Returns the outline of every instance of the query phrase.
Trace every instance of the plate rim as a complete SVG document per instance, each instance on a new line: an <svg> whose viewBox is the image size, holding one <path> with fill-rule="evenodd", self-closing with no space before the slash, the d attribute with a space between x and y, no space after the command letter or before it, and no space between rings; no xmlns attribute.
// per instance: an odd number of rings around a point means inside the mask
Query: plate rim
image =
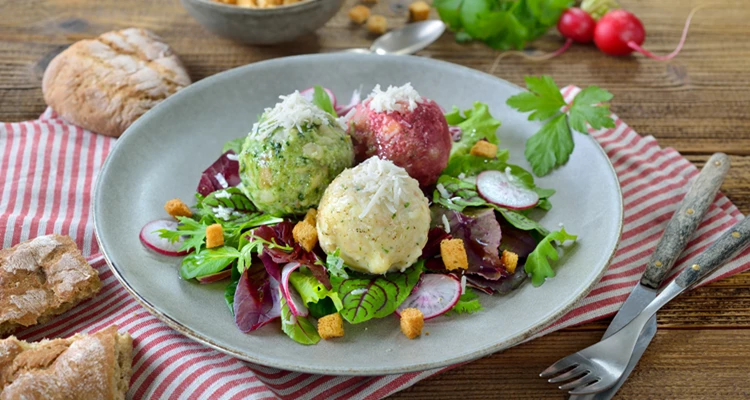
<svg viewBox="0 0 750 400"><path fill-rule="evenodd" d="M373 367L365 370L346 368L309 367L260 359L247 352L239 352L223 346L175 320L142 297L137 292L121 275L116 265L110 258L107 248L99 236L99 227L101 223L99 217L102 192L100 188L110 164L111 156L117 152L120 146L116 146L107 157L100 170L96 182L93 199L93 219L95 236L103 257L108 267L118 281L136 301L158 319L186 337L230 356L259 365L304 373L347 376L374 376L415 372L444 367L475 360L522 343L546 328L571 310L580 301L585 298L599 282L609 267L620 243L624 224L624 201L618 176L609 157L599 143L590 135L585 135L587 140L592 141L605 158L611 174L617 183L616 187L619 203L619 214L616 240L607 260L600 269L594 279L576 296L557 312L548 316L534 328L518 334L497 343L464 355L439 361L392 368ZM282 63L295 59L303 59L326 58L340 53L320 53L284 57L252 63L237 67L212 75L192 84L159 104L147 112L145 116L162 107L173 98L199 89L203 86L211 84L223 75L234 74L246 69L251 69L258 65ZM425 63L434 63L461 69L468 73L493 79L524 91L528 90L508 81L484 72L446 61L416 56L357 54L348 54L352 57L384 57L394 59L406 58ZM143 116L126 130L118 142L142 122Z"/></svg>

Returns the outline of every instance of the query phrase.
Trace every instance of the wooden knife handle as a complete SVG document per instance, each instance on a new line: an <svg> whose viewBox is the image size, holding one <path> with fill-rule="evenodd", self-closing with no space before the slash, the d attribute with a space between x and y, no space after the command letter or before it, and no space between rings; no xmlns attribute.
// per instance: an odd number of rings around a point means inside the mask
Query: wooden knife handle
<svg viewBox="0 0 750 400"><path fill-rule="evenodd" d="M698 282L703 278L725 263L742 250L750 243L750 218L746 218L727 231L708 248L703 252L691 260L686 267L674 281L684 289Z"/></svg>
<svg viewBox="0 0 750 400"><path fill-rule="evenodd" d="M680 208L674 213L648 262L646 270L641 279L641 284L657 290L662 281L671 269L704 216L724 180L730 166L730 161L727 155L722 153L716 153L706 163L687 194L682 201Z"/></svg>

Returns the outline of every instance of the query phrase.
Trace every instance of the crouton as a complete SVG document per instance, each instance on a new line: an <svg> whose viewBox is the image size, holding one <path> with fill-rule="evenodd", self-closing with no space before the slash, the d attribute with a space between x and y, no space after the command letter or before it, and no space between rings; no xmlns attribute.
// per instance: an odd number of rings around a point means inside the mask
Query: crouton
<svg viewBox="0 0 750 400"><path fill-rule="evenodd" d="M334 313L323 317L318 320L318 332L321 338L326 340L331 338L342 337L344 336L344 330L342 317L338 313Z"/></svg>
<svg viewBox="0 0 750 400"><path fill-rule="evenodd" d="M303 221L308 222L311 226L316 226L317 210L313 208L312 208L310 209L309 209L304 218Z"/></svg>
<svg viewBox="0 0 750 400"><path fill-rule="evenodd" d="M518 262L519 256L515 253L510 251L504 250L501 256L501 260L505 266L507 271L512 274L515 272Z"/></svg>
<svg viewBox="0 0 750 400"><path fill-rule="evenodd" d="M380 34L378 35L384 34L387 30L387 21L385 17L381 15L372 15L367 21L367 28L369 32L375 34Z"/></svg>
<svg viewBox="0 0 750 400"><path fill-rule="evenodd" d="M312 251L317 243L318 239L316 227L308 222L303 220L297 223L293 229L293 237L296 242L300 244L301 247L307 251Z"/></svg>
<svg viewBox="0 0 750 400"><path fill-rule="evenodd" d="M475 156L489 158L491 159L497 157L498 146L489 142L485 140L479 140L470 150L470 154Z"/></svg>
<svg viewBox="0 0 750 400"><path fill-rule="evenodd" d="M448 270L464 269L468 269L468 260L464 244L462 239L445 239L440 242L442 260Z"/></svg>
<svg viewBox="0 0 750 400"><path fill-rule="evenodd" d="M175 218L179 216L188 217L192 217L193 214L189 207L183 202L177 198L168 201L165 205L164 208L168 214Z"/></svg>
<svg viewBox="0 0 750 400"><path fill-rule="evenodd" d="M408 7L410 19L412 21L422 21L427 20L429 16L430 6L426 2L422 1L417 1L411 4Z"/></svg>
<svg viewBox="0 0 750 400"><path fill-rule="evenodd" d="M413 339L421 335L421 332L424 326L424 315L418 308L408 308L401 311L400 325L402 333L409 339Z"/></svg>
<svg viewBox="0 0 750 400"><path fill-rule="evenodd" d="M370 9L363 5L357 5L349 10L349 17L351 21L357 24L363 24L369 18L370 14Z"/></svg>
<svg viewBox="0 0 750 400"><path fill-rule="evenodd" d="M210 249L210 248L214 248L219 247L224 245L224 240L223 229L220 224L213 224L206 227L206 247Z"/></svg>

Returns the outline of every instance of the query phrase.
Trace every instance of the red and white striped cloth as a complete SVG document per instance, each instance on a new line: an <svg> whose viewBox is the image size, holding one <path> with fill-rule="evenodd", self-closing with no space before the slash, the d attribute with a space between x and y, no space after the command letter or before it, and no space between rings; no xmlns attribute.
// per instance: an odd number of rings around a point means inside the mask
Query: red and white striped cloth
<svg viewBox="0 0 750 400"><path fill-rule="evenodd" d="M21 332L20 337L30 340L68 336L80 331L93 332L115 323L135 338L134 370L129 397L136 399L241 399L372 399L384 397L451 368L379 377L343 377L315 375L285 371L246 363L206 347L175 332L146 311L121 287L103 261L94 236L91 203L92 190L100 167L116 140L67 124L48 109L37 121L0 124L0 239L5 248L30 238L55 232L73 237L103 279L103 288L96 298L41 326L33 327ZM616 128L590 132L601 144L614 164L623 190L625 209L622 241L607 273L589 295L574 309L539 335L602 318L616 312L641 274L648 257L686 190L689 182L699 171L674 149L662 149L652 137L642 137L617 118ZM743 216L724 195L719 194L688 248L682 261L698 253ZM750 252L746 252L713 275L714 280L750 269ZM562 91L569 102L578 89L569 87Z"/></svg>

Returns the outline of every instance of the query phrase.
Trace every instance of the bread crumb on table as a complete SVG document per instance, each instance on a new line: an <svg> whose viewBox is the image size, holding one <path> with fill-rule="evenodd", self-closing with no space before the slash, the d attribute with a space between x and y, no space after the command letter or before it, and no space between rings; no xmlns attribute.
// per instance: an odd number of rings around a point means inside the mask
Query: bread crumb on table
<svg viewBox="0 0 750 400"><path fill-rule="evenodd" d="M515 272L517 265L519 257L516 253L507 250L503 250L501 257L501 260L505 266L507 271L512 274Z"/></svg>
<svg viewBox="0 0 750 400"><path fill-rule="evenodd" d="M489 142L485 140L480 140L470 149L470 154L475 156L489 158L491 159L496 157L498 150L498 146Z"/></svg>
<svg viewBox="0 0 750 400"><path fill-rule="evenodd" d="M357 24L363 24L369 18L370 14L370 9L363 5L357 5L349 10L348 14L351 21Z"/></svg>
<svg viewBox="0 0 750 400"><path fill-rule="evenodd" d="M462 239L445 239L440 242L441 256L446 268L451 271L458 269L468 269L468 259L464 244Z"/></svg>
<svg viewBox="0 0 750 400"><path fill-rule="evenodd" d="M331 338L344 337L344 330L342 317L338 313L334 313L323 317L318 320L318 332L321 337L326 340Z"/></svg>
<svg viewBox="0 0 750 400"><path fill-rule="evenodd" d="M367 21L367 28L369 32L376 34L384 34L387 30L387 21L385 17L381 15L372 15Z"/></svg>
<svg viewBox="0 0 750 400"><path fill-rule="evenodd" d="M409 339L413 339L421 335L421 332L424 326L424 315L418 308L408 308L401 311L400 325L402 333Z"/></svg>
<svg viewBox="0 0 750 400"><path fill-rule="evenodd" d="M193 214L189 207L183 202L177 198L167 201L164 207L165 211L171 216L177 218L178 216L187 217L192 217Z"/></svg>
<svg viewBox="0 0 750 400"><path fill-rule="evenodd" d="M409 12L410 20L415 22L418 21L422 21L427 20L429 16L430 6L426 2L422 1L417 1L411 4L410 4L408 8Z"/></svg>
<svg viewBox="0 0 750 400"><path fill-rule="evenodd" d="M210 248L214 248L219 247L224 245L224 240L223 229L221 225L217 223L206 227L206 247L210 249Z"/></svg>

